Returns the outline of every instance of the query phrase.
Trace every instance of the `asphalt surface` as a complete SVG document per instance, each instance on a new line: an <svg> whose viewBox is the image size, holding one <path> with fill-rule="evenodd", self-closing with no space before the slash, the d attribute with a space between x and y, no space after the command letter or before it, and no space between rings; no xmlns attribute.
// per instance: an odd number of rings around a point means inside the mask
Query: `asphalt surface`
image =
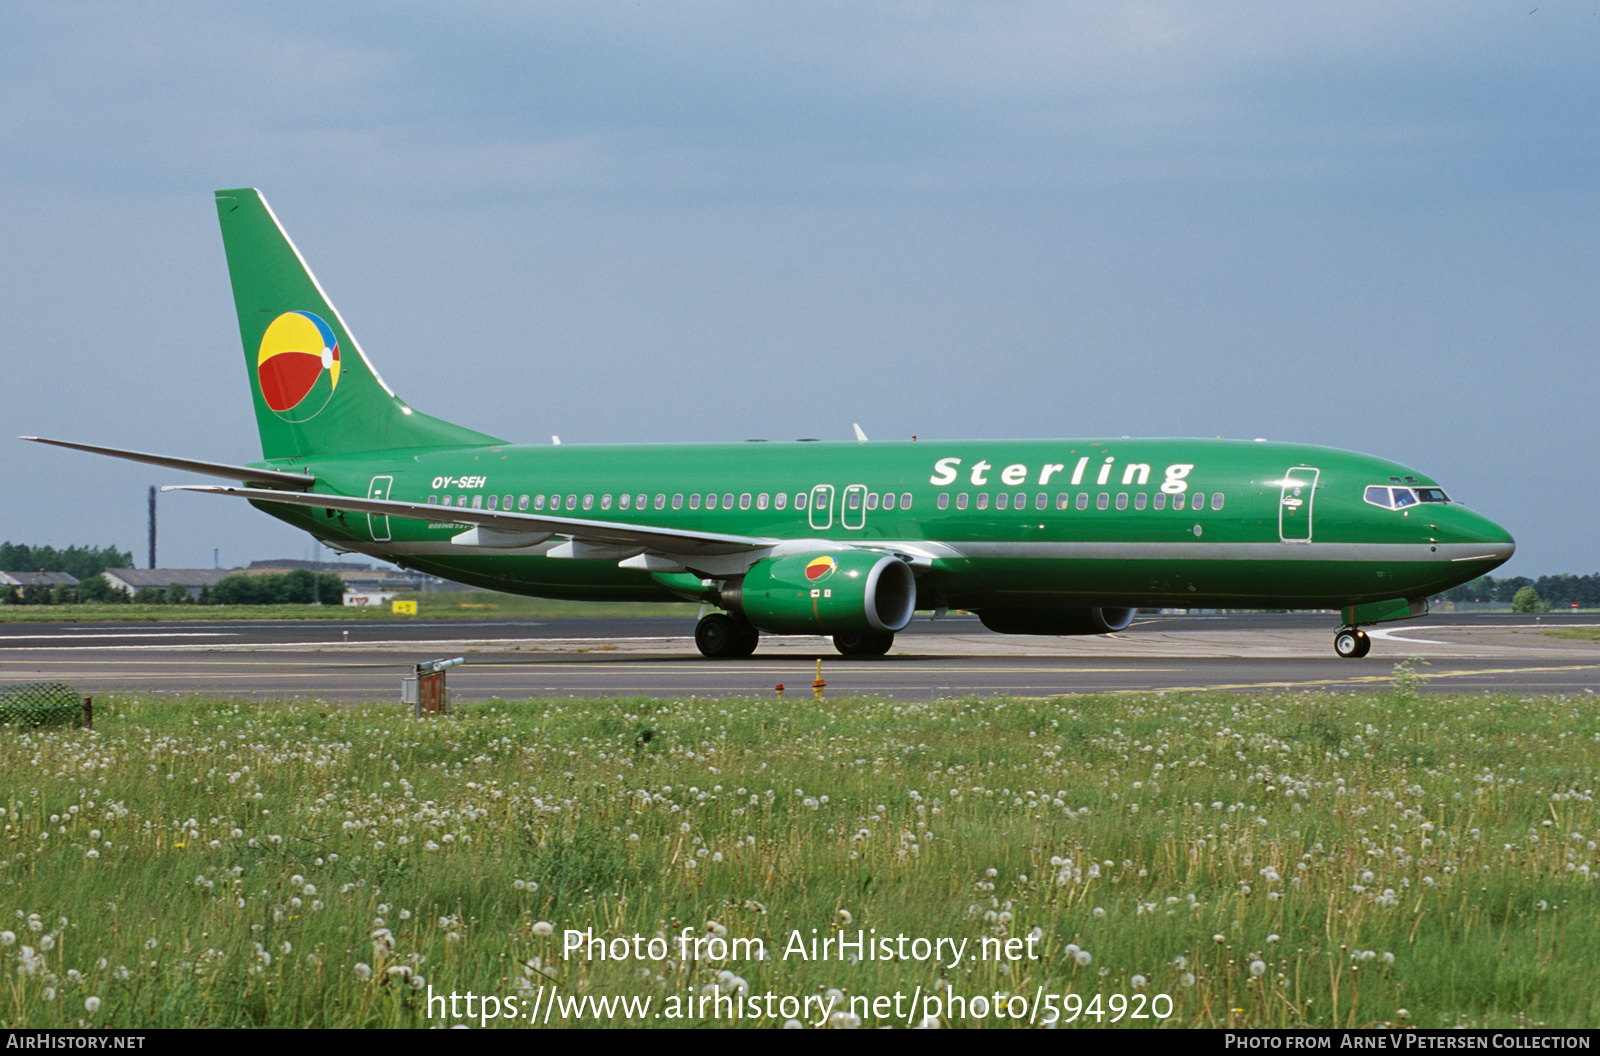
<svg viewBox="0 0 1600 1056"><path fill-rule="evenodd" d="M1600 690L1600 643L1555 639L1541 632L1556 626L1596 626L1596 616L1438 616L1374 628L1373 652L1362 660L1341 660L1332 651L1333 616L1309 614L1143 617L1120 635L1065 638L994 635L972 618L921 619L899 635L889 656L873 659L844 659L821 637L767 637L751 660L713 662L701 659L692 642L692 621L679 617L477 621L176 621L168 623L0 624L0 682L62 680L89 694L131 690L253 697L257 699L398 700L400 680L420 661L460 655L468 661L446 675L455 701L555 696L773 695L780 682L789 694L811 692L819 657L827 693L872 694L912 699L999 694L1039 697L1070 693L1223 690L1254 692L1303 689L1350 690L1385 684L1399 661L1413 660L1424 691L1592 694Z"/></svg>

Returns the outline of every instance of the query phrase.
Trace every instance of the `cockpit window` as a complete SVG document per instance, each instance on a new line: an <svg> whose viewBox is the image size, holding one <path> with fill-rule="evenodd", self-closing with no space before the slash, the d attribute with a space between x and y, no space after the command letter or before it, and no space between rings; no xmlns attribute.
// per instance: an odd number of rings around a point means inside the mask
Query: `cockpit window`
<svg viewBox="0 0 1600 1056"><path fill-rule="evenodd" d="M1450 501L1445 492L1440 488L1428 486L1408 487L1400 487L1375 485L1366 487L1363 498L1367 503L1389 509L1401 509L1420 503L1446 503Z"/></svg>

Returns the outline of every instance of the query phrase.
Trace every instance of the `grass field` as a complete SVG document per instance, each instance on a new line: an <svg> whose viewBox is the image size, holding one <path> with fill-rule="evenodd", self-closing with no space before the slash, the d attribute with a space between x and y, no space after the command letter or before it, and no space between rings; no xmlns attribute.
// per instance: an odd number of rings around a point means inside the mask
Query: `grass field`
<svg viewBox="0 0 1600 1056"><path fill-rule="evenodd" d="M693 620L699 606L690 603L570 602L487 591L448 591L435 593L398 595L395 600L417 601L418 616L396 616L388 604L377 606L298 605L220 606L105 604L0 605L0 622L172 621L177 620L252 620L359 619L370 620L441 619L473 619L658 616L675 615Z"/></svg>
<svg viewBox="0 0 1600 1056"><path fill-rule="evenodd" d="M1589 699L1419 695L1404 664L1384 692L1353 695L1074 697L1051 700L716 699L487 702L432 721L407 718L397 707L130 698L98 700L95 731L0 728L0 1023L7 1027L421 1026L494 1016L487 1025L667 1025L908 1024L933 1016L946 1027L1041 1025L1055 1015L1075 1026L1591 1026L1600 1021L1597 776L1600 718ZM568 928L602 943L563 957ZM869 940L813 959L812 941Z"/></svg>

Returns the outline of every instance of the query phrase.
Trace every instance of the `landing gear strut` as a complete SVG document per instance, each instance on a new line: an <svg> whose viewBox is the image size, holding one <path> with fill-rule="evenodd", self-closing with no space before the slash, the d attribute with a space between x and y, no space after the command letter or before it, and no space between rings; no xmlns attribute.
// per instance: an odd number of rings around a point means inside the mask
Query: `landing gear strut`
<svg viewBox="0 0 1600 1056"><path fill-rule="evenodd" d="M1371 647L1371 638L1363 631L1356 628L1342 628L1335 634L1334 645L1336 654L1342 658L1360 658L1367 655Z"/></svg>
<svg viewBox="0 0 1600 1056"><path fill-rule="evenodd" d="M885 656L893 644L894 633L875 634L869 633L835 634L833 641L837 651L846 656L859 657Z"/></svg>
<svg viewBox="0 0 1600 1056"><path fill-rule="evenodd" d="M759 643L759 631L747 621L721 613L711 613L699 620L695 632L695 640L697 647L705 657L713 659L745 658L753 654Z"/></svg>

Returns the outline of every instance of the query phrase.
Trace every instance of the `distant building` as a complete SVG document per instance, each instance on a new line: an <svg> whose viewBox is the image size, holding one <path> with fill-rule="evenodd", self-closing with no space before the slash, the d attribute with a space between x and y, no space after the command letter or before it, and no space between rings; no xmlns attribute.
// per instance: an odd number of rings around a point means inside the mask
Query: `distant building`
<svg viewBox="0 0 1600 1056"><path fill-rule="evenodd" d="M139 590L148 587L166 592L174 582L184 588L192 599L197 599L203 589L213 587L225 577L236 574L236 570L207 569L107 569L103 574L113 589L123 591L131 596Z"/></svg>
<svg viewBox="0 0 1600 1056"><path fill-rule="evenodd" d="M23 589L29 586L41 586L52 589L56 587L77 587L80 581L70 574L62 572L12 572L0 571L0 588L11 587Z"/></svg>
<svg viewBox="0 0 1600 1056"><path fill-rule="evenodd" d="M399 592L433 592L472 589L414 571L394 569L354 562L318 561L285 558L252 561L248 569L240 570L252 575L273 574L299 569L336 573L346 585L345 605L382 605Z"/></svg>

